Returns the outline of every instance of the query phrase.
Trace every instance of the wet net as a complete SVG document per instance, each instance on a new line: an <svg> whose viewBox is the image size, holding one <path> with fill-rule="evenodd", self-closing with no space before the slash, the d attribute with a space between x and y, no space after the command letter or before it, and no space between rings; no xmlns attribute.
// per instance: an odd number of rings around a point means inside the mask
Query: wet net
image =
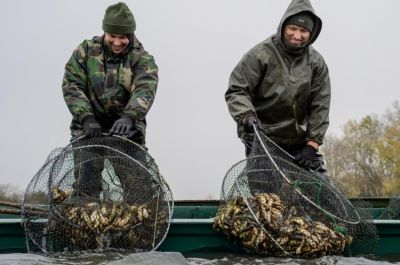
<svg viewBox="0 0 400 265"><path fill-rule="evenodd" d="M171 190L160 173L154 160L144 148L137 144L124 138L115 136L88 139L81 138L74 141L64 148L59 148L52 151L44 164L30 182L25 192L22 207L22 218L26 233L28 249L32 251L55 252L61 251L94 250L110 248L124 249L133 252L151 251L157 248L165 238L169 228L173 207L173 200Z"/></svg>
<svg viewBox="0 0 400 265"><path fill-rule="evenodd" d="M271 256L286 257L314 258L326 255L340 255L345 252L358 234L368 230L372 232L368 235L373 238L377 237L376 229L371 222L364 222L357 210L329 178L324 178L315 172L306 170L296 165L293 158L270 139L255 128L256 134L251 154L248 158L237 163L227 172L223 182L221 194L221 204L214 222L214 228L224 233L229 237L240 243L247 251ZM365 244L367 240L361 240L359 244Z"/></svg>

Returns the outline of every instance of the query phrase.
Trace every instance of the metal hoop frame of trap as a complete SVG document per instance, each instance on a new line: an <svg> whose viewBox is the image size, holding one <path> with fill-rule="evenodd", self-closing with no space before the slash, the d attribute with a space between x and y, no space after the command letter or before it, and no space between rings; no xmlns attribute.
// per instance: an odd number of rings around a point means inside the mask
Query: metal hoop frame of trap
<svg viewBox="0 0 400 265"><path fill-rule="evenodd" d="M281 252L277 255L292 257L298 257L287 247L286 243L280 244L280 231L270 230L263 220L258 217L260 213L258 207L253 204L252 196L256 189L254 185L250 186L248 176L253 174L261 176L254 181L264 182L263 176L267 177L271 175L277 182L271 181L272 186L282 182L283 185L277 195L285 195L285 190L290 192L288 196L285 200L296 202L301 201L304 207L304 217L312 222L314 217L324 219L315 219L315 221L325 222L323 220L336 222L341 220L345 220L347 224L359 224L360 217L352 204L340 201L348 198L341 196L340 192L336 192L335 186L328 185L331 183L321 180L319 182L316 173L309 173L291 162L290 157L287 157L273 146L265 146L260 149L261 154L252 156L240 161L231 167L223 180L221 194L221 200L227 203L232 200L241 197L240 203L248 212L247 216L252 218L255 226L258 226L258 231L262 231L271 245L269 250ZM314 184L310 188L302 189L302 186L298 186L296 181L310 184ZM267 147L281 155L273 156ZM259 190L258 193L268 192L269 188L265 186L265 191ZM264 251L257 247L249 251ZM325 194L331 198L332 200L324 200ZM228 231L227 235L239 236ZM321 207L334 207L326 210ZM267 149L269 156L263 153ZM330 202L338 200L337 204ZM223 226L217 226L224 231ZM242 222L246 227L246 220ZM297 192L292 192L293 187ZM323 195L320 202L320 194ZM221 204L222 209L226 206ZM352 226L350 231L354 232ZM264 181L269 181L266 177Z"/></svg>
<svg viewBox="0 0 400 265"><path fill-rule="evenodd" d="M149 173L154 180L158 181L154 176L153 172L152 172L147 168L143 165L143 163L136 159L131 157L123 152L111 147L103 145L89 145L87 146L82 146L73 148L72 150L82 150L90 148L101 148L108 149L117 153L139 165L140 167ZM76 165L68 171L65 173L69 173L71 171L76 167L86 163L92 160L93 159L86 159L88 160L82 161L77 165ZM161 175L160 176L160 180L162 184L165 184ZM49 179L48 186L49 190L51 190L51 184ZM61 178L57 184L59 184L63 181L65 177ZM53 164L55 163L60 156L57 156L54 160ZM119 156L111 156L108 158L119 158ZM173 204L173 199L172 202Z"/></svg>
<svg viewBox="0 0 400 265"><path fill-rule="evenodd" d="M86 137L82 136L74 140L68 145L60 150L57 155L48 160L35 175L28 185L29 188L32 185L36 186L38 179L41 175L42 169L54 166L57 161L61 159L63 154L67 149L70 153L75 150L91 148L102 148L116 153L115 158L121 158L129 160L140 167L143 170L148 173L159 186L166 198L165 202L168 209L168 219L166 220L167 224L164 234L156 245L154 238L153 241L152 250L157 249L167 236L170 226L173 210L174 201L171 190L158 170L158 168L153 159L145 148L128 139L118 136L112 136L121 140L126 141L145 153L150 165L155 167L149 168L147 167L140 161L115 148L105 145L100 144L81 146L73 148L72 144ZM22 206L22 217L25 230L27 231L27 222L47 222L47 218L44 218L32 220L29 216L29 206L26 205L26 193L24 197L24 202ZM86 159L68 170L56 183L52 183L50 177L47 184L48 192L47 196L51 196L52 191L52 187L58 187L74 168L92 160L93 159ZM47 207L43 209L45 216L52 212L57 214L59 218L76 228L80 228L77 224L65 219L59 211L48 198L48 203ZM29 252L29 239L32 242L44 252L49 252L39 244L31 234L27 232L26 234L26 240ZM156 206L158 210L161 194L158 194L157 204ZM158 211L156 211L155 221L157 222L158 215ZM153 237L155 238L156 229L154 227L154 233ZM102 134L108 136L110 135ZM107 158L112 158L111 156Z"/></svg>
<svg viewBox="0 0 400 265"><path fill-rule="evenodd" d="M350 221L337 216L334 214L324 209L315 203L302 193L300 189L293 184L293 183L279 167L275 161L275 160L268 150L263 141L260 134L261 134L259 130L255 124L252 124L257 138L266 154L276 169L285 181L289 184L293 186L295 191L299 195L313 206L327 215L335 219L352 225L356 225L360 223L361 219L358 212L350 202L343 195L341 196L334 190L332 190L335 195L339 197L339 195L343 199L347 200L347 203L356 214L356 221ZM262 135L267 139L283 152L287 154L289 157L294 158L265 135ZM239 192L241 192L240 190L239 188Z"/></svg>
<svg viewBox="0 0 400 265"><path fill-rule="evenodd" d="M109 149L118 153L122 155L123 157L133 161L137 164L143 169L149 173L149 175L154 179L152 180L159 181L154 176L142 163L118 150L102 145L92 145L88 146L83 146L72 149L75 150L84 149L96 147L97 148L102 148ZM172 204L171 206L169 201L167 201L168 207L168 214L169 218L168 223L169 225L172 215L173 210L173 206ZM78 164L65 173L65 175L67 175L76 167L93 160L91 159L87 159L89 160L82 161ZM62 214L58 211L58 208L53 204L49 204L51 205L51 209L58 214L60 218L63 218ZM59 180L58 183L55 183L55 186L60 186L60 184L64 181L65 177L65 176ZM67 220L64 221L66 221L71 225L78 227L77 225ZM111 156L107 156L107 158L114 158ZM49 184L49 190L51 190L50 183ZM115 156L115 158L120 158L119 156ZM164 184L164 182L160 182L160 184ZM168 224L168 228L167 231L168 233L169 226ZM155 248L159 246L160 242ZM167 235L165 234L164 238ZM172 199L172 203L173 205L173 201Z"/></svg>

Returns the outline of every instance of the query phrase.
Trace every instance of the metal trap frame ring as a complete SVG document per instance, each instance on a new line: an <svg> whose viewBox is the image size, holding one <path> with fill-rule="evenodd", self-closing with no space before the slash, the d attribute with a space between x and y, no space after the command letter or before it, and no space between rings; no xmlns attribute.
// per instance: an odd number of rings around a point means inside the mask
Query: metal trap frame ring
<svg viewBox="0 0 400 265"><path fill-rule="evenodd" d="M356 214L358 220L356 221L350 221L337 216L334 214L324 209L320 206L311 200L305 195L302 192L286 175L279 167L265 145L262 139L261 138L259 130L255 124L253 124L254 131L256 135L258 140L263 148L267 156L270 160L283 179L289 184L292 185L297 194L299 195L313 206L324 213L325 214L335 219L352 225L356 225L360 223L361 219L361 218L358 213L358 212L350 202L349 203L349 204L352 209ZM263 135L266 139L272 143L283 152L287 154L289 157L294 158L280 147L267 136ZM335 190L334 192L335 195L339 196ZM344 196L341 197L345 198Z"/></svg>
<svg viewBox="0 0 400 265"><path fill-rule="evenodd" d="M105 145L92 145L82 146L68 150L68 148L71 148L73 143L85 138L84 136L83 136L76 139L64 148L60 148L58 154L50 159L48 158L45 164L38 172L29 183L28 188L32 186L36 187L37 182L41 176L42 170L54 166L54 163L61 159L67 149L70 153L79 148L83 149L92 147L103 148L114 151L118 154L115 158L123 158L132 161L148 173L157 184L162 193L158 194L157 205L157 210L159 206L160 196L164 196L168 212L168 217L166 221L167 225L164 235L160 239L156 245L155 240L156 229L154 229L153 240L153 245L152 243L153 250L159 247L161 243L165 240L169 230L173 212L173 208L174 202L171 190L160 173L159 175L158 167L155 163L154 160L147 151L141 146L125 138L117 136L112 136L128 142L138 148L143 152L145 152L148 163L144 163L115 148ZM28 203L26 203L27 198L25 193L24 202L22 206L22 214L23 222L26 233L26 238L28 249L29 251L29 245L28 240L29 240L44 252L47 252L46 248L42 247L35 239L35 238L29 231L28 223L47 222L47 218L35 219L34 220L30 214ZM49 199L52 195L52 185L50 177L48 180L48 186L47 203L49 207L44 208L44 212L47 216L52 212L57 214L62 220L75 227L79 227L78 225L66 219L52 203L48 203ZM57 188L59 186L70 172L78 165L74 165L64 176L55 183ZM79 165L90 161L91 159L79 162ZM158 212L156 212L155 220L157 223L158 217ZM151 165L150 169L145 166ZM44 173L49 173L45 171Z"/></svg>

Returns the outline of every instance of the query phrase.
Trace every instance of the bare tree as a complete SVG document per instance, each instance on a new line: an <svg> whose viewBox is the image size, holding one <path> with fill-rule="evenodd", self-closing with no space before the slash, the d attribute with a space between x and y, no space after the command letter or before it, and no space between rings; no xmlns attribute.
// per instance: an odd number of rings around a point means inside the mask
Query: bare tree
<svg viewBox="0 0 400 265"><path fill-rule="evenodd" d="M381 117L374 115L369 115L365 117L358 122L353 120L348 121L344 127L343 136L339 137L328 135L325 140L323 148L325 155L327 166L331 176L340 184L349 196L368 197L389 196L400 189L400 105L396 101L392 108L386 114Z"/></svg>

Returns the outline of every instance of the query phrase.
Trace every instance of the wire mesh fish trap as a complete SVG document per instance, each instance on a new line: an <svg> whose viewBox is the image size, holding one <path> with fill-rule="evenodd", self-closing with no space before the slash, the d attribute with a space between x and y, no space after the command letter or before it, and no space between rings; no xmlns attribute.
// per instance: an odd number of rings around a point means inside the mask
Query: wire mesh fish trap
<svg viewBox="0 0 400 265"><path fill-rule="evenodd" d="M83 138L76 140L64 148L57 149L50 154L46 162L33 178L25 191L22 209L22 217L27 237L28 249L32 251L54 252L63 251L88 250L111 248L125 249L134 252L150 251L156 249L166 237L169 227L173 209L173 200L171 190L160 173L154 160L145 149L133 142L121 137L114 136L87 139Z"/></svg>
<svg viewBox="0 0 400 265"><path fill-rule="evenodd" d="M353 241L354 236L368 229L375 232L371 237L376 237L376 229L373 229L373 224L363 222L357 210L335 185L332 181L322 178L314 172L305 170L295 164L293 158L266 136L256 131L257 135L253 143L252 154L248 158L237 163L227 172L223 182L221 194L221 204L214 222L214 228L221 231L242 244L245 249L250 252L273 256L282 256L306 258L314 258L326 255L341 255Z"/></svg>

